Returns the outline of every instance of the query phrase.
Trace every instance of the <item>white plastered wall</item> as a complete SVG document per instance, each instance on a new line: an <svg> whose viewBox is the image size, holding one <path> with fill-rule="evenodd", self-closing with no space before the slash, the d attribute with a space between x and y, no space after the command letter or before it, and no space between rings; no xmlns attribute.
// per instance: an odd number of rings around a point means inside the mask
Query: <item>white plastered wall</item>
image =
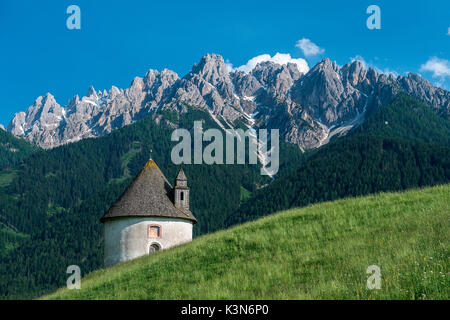
<svg viewBox="0 0 450 320"><path fill-rule="evenodd" d="M191 241L192 237L193 224L190 220L150 217L123 217L104 221L104 242L105 240L104 261L105 267L107 267L145 255L149 253L149 248L152 243L158 244L162 250L184 243ZM148 226L155 225L160 226L160 238L148 238Z"/></svg>

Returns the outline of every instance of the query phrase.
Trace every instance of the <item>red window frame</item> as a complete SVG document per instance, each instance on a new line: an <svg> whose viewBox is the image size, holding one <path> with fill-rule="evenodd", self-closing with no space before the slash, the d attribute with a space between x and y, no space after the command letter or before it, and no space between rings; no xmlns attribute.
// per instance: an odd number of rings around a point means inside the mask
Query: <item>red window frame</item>
<svg viewBox="0 0 450 320"><path fill-rule="evenodd" d="M158 238L158 239L162 237L162 229L161 225L157 224L150 224L152 225L148 225L147 232L147 237L153 239ZM151 231L152 227L157 227L158 229L158 236L154 237L155 236L151 236Z"/></svg>

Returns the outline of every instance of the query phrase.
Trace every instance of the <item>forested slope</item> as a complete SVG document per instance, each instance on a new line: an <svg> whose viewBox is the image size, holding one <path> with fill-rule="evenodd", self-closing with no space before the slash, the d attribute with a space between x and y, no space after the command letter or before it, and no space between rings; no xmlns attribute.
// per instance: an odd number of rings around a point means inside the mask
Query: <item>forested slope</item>
<svg viewBox="0 0 450 320"><path fill-rule="evenodd" d="M14 169L14 174L0 189L0 218L11 227L0 234L0 242L12 250L0 251L2 262L0 266L0 297L11 298L34 297L64 283L66 276L65 271L68 265L77 264L86 272L101 267L103 257L102 226L99 219L109 207L119 196L149 158L151 148L153 159L172 183L179 168L172 164L170 157L171 149L177 143L170 140L173 129L170 123L186 128L193 128L193 121L204 120L203 129L219 127L208 114L193 107L183 118L165 112L159 126L151 116L100 138L90 139L33 154L22 164ZM270 182L268 177L260 175L259 165L204 165L184 165L191 193L191 208L199 222L194 228L195 236L226 227L225 218L239 207L242 194L247 194ZM281 171L299 161L302 157L299 148L281 143Z"/></svg>
<svg viewBox="0 0 450 320"><path fill-rule="evenodd" d="M227 219L227 224L237 224L263 216L276 211L323 201L327 201L349 196L358 196L383 191L394 191L417 187L421 187L450 182L450 150L449 146L450 122L432 113L427 106L405 95L399 95L392 103L373 115L344 138L338 139L315 152L302 164L288 175L277 180L268 187L258 191Z"/></svg>

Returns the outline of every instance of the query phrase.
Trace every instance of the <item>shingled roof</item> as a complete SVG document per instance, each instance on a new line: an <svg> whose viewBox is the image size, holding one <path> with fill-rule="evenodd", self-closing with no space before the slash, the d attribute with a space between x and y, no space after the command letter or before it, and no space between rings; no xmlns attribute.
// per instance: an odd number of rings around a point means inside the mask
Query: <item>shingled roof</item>
<svg viewBox="0 0 450 320"><path fill-rule="evenodd" d="M173 202L172 187L156 164L153 160L149 160L144 167L120 197L99 221L103 222L108 219L123 217L160 217L186 219L197 223L197 220L189 210L182 210L175 207Z"/></svg>

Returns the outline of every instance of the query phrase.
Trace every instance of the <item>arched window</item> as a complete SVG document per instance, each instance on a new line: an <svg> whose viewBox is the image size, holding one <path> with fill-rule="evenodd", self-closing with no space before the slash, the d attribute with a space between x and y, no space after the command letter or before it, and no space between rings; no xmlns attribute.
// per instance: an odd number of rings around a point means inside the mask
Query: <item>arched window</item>
<svg viewBox="0 0 450 320"><path fill-rule="evenodd" d="M148 238L160 238L161 236L161 226L157 225L149 225L148 228Z"/></svg>
<svg viewBox="0 0 450 320"><path fill-rule="evenodd" d="M155 243L152 243L149 247L149 254L151 254L161 250L161 246L160 248L159 244Z"/></svg>
<svg viewBox="0 0 450 320"><path fill-rule="evenodd" d="M180 195L180 200L183 201L184 201L184 192L181 192Z"/></svg>

